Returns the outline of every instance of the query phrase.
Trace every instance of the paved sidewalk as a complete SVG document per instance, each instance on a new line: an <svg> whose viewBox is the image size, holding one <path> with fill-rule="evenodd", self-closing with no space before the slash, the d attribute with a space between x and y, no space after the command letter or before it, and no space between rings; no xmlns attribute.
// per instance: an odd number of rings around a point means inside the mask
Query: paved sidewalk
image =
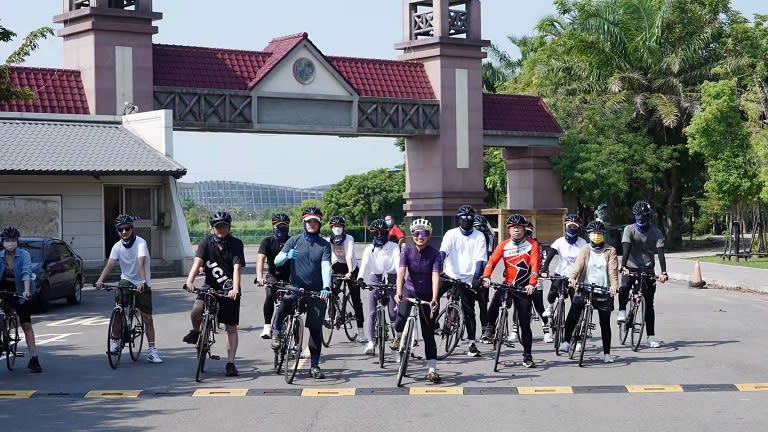
<svg viewBox="0 0 768 432"><path fill-rule="evenodd" d="M725 264L720 264L705 262L701 262L700 266L702 278L706 282L706 286L710 288L745 289L768 293L768 269L758 269ZM701 256L714 255L723 251L720 247L716 250L700 250L666 253L667 271L671 279L681 281L689 281L693 274L696 261L690 258Z"/></svg>

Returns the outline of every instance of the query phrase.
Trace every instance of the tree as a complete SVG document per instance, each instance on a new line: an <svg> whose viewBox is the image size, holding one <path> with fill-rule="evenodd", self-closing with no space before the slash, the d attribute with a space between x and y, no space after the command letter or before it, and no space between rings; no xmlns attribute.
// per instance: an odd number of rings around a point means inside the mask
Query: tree
<svg viewBox="0 0 768 432"><path fill-rule="evenodd" d="M363 174L346 176L342 181L330 187L323 193L324 211L326 215L343 215L349 224L362 224L375 218L382 218L389 213L398 221L402 219L404 215L403 206L404 202L403 195L405 188L405 175L404 170L377 169Z"/></svg>
<svg viewBox="0 0 768 432"><path fill-rule="evenodd" d="M37 97L34 92L27 88L19 88L12 83L10 77L10 69L12 65L22 64L31 53L33 51L39 47L38 43L40 39L46 39L50 36L54 35L53 29L49 27L42 27L28 34L22 43L6 60L4 64L0 65L0 101L6 102L16 100L33 100ZM0 42L9 42L18 35L0 24Z"/></svg>

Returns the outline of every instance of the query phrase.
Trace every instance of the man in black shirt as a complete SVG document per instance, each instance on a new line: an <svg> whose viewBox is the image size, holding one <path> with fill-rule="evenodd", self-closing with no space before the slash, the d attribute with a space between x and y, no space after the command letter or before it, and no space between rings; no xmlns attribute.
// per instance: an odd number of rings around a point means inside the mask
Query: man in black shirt
<svg viewBox="0 0 768 432"><path fill-rule="evenodd" d="M290 219L286 213L275 213L272 217L273 232L272 236L264 238L260 244L257 257L256 272L257 276L256 281L257 284L263 286L268 283L272 283L277 281L288 282L290 275L290 261L279 267L275 265L274 260L277 255L282 249L289 237L289 227ZM271 286L266 286L266 296L263 307L264 325L260 338L267 339L271 339L271 323L273 318L274 312L275 299L277 287ZM267 261L268 269L268 273L264 275L264 261Z"/></svg>

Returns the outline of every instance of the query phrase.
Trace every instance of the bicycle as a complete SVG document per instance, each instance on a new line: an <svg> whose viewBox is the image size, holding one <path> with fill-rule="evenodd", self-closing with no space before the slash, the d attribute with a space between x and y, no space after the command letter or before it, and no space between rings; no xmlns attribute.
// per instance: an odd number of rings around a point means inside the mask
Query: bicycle
<svg viewBox="0 0 768 432"><path fill-rule="evenodd" d="M367 284L366 289L374 293L376 300L376 309L374 329L374 345L378 351L378 359L380 368L384 368L384 358L386 342L389 339L390 327L387 323L388 307L389 292L396 289L395 284Z"/></svg>
<svg viewBox="0 0 768 432"><path fill-rule="evenodd" d="M442 360L448 357L456 348L463 334L465 329L462 310L460 306L460 289L470 289L470 286L460 280L452 278L444 274L440 274L440 278L452 286L445 294L448 301L446 305L438 314L437 321L441 340L437 343L438 349L437 359ZM440 347L444 349L440 353Z"/></svg>
<svg viewBox="0 0 768 432"><path fill-rule="evenodd" d="M557 299L550 315L550 328L554 341L556 355L560 356L560 343L563 339L565 328L565 319L566 315L565 308L565 299L568 294L567 282L568 278L564 276L554 275L543 279L549 280L553 283L556 281L563 281L559 286Z"/></svg>
<svg viewBox="0 0 768 432"><path fill-rule="evenodd" d="M639 349L645 325L645 307L643 291L649 281L656 281L658 277L651 273L639 272L630 272L628 276L633 278L627 310L626 321L618 323L620 342L624 346L628 337L631 333L631 342L632 350L636 352Z"/></svg>
<svg viewBox="0 0 768 432"><path fill-rule="evenodd" d="M283 297L284 293L278 290L288 285L288 282L279 280L275 280L270 282L266 282L264 286L266 289L271 290L272 288L276 288L275 293L274 300L274 311L278 310ZM277 314L273 313L273 316L270 324L272 328L274 328Z"/></svg>
<svg viewBox="0 0 768 432"><path fill-rule="evenodd" d="M401 387L403 378L407 372L408 361L412 354L412 351L416 341L416 326L419 321L419 305L430 305L430 302L421 300L417 298L403 298L402 301L409 301L417 307L411 307L410 314L406 321L401 337L399 349L399 365L397 377L397 387Z"/></svg>
<svg viewBox="0 0 768 432"><path fill-rule="evenodd" d="M278 335L280 343L278 348L274 350L274 361L276 374L280 374L283 363L293 362L291 365L286 364L284 370L284 379L287 384L291 384L294 379L301 359L302 351L303 336L304 330L301 315L304 311L303 304L308 298L320 298L320 292L309 291L291 286L287 286L277 291L284 294L291 293L297 294L298 298L295 306L290 313L283 321L283 335Z"/></svg>
<svg viewBox="0 0 768 432"><path fill-rule="evenodd" d="M332 275L334 288L331 295L326 299L327 305L327 317L323 322L322 343L324 347L329 347L334 330L343 328L348 339L351 343L358 338L357 317L354 311L348 285L355 282L339 274Z"/></svg>
<svg viewBox="0 0 768 432"><path fill-rule="evenodd" d="M211 349L215 342L215 336L218 332L218 298L227 296L226 292L232 288L232 280L227 280L224 284L222 289L218 289L211 287L195 288L193 292L203 297L203 308L200 331L196 345L197 356L196 363L195 382L202 382L202 375L205 371L205 365L207 358L214 360L220 360L220 356L211 354ZM186 292L187 286L186 284L182 287Z"/></svg>
<svg viewBox="0 0 768 432"><path fill-rule="evenodd" d="M579 367L583 366L583 358L587 340L589 338L590 330L595 330L595 325L592 321L592 317L594 310L592 302L595 295L607 296L610 295L610 288L591 283L577 283L576 288L577 292L583 292L587 294L584 298L585 304L583 309L580 314L576 327L574 328L571 340L572 342L569 351L569 358L573 359L576 353L577 345L579 348Z"/></svg>
<svg viewBox="0 0 768 432"><path fill-rule="evenodd" d="M500 301L499 314L495 323L494 340L493 340L495 352L493 371L497 373L501 349L502 345L506 344L509 335L508 320L509 308L512 306L513 300L509 293L513 292L526 293L525 287L520 287L511 285L495 283L491 283L490 286L497 290L504 290ZM513 319L516 319L516 309L513 314ZM518 330L519 333L519 325Z"/></svg>
<svg viewBox="0 0 768 432"><path fill-rule="evenodd" d="M18 353L18 343L20 342L19 331L19 318L13 306L13 300L16 298L24 298L12 292L0 292L0 355L4 354L6 358L6 365L8 370L13 371L15 364L16 357L23 357L23 353Z"/></svg>
<svg viewBox="0 0 768 432"><path fill-rule="evenodd" d="M142 349L144 337L144 327L142 314L135 306L135 295L138 291L136 285L102 284L96 289L102 289L106 291L119 290L110 318L107 334L107 356L109 364L112 369L117 369L124 348L127 344L132 361L138 361Z"/></svg>

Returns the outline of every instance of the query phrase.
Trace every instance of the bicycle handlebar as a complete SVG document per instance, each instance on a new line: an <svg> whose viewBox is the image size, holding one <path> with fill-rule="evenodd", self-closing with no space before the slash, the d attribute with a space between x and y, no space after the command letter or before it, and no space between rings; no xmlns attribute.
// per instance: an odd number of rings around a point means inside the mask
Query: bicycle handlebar
<svg viewBox="0 0 768 432"><path fill-rule="evenodd" d="M594 284L595 283L586 283L580 282L576 284L576 289L586 292L598 294L603 295L610 295L610 288Z"/></svg>
<svg viewBox="0 0 768 432"><path fill-rule="evenodd" d="M655 281L658 280L658 276L652 273L640 272L629 272L628 276L642 279L653 280Z"/></svg>
<svg viewBox="0 0 768 432"><path fill-rule="evenodd" d="M500 283L493 283L493 282L488 286L497 290L501 289L509 291L513 291L527 294L526 288L523 286L519 286L511 285Z"/></svg>
<svg viewBox="0 0 768 432"><path fill-rule="evenodd" d="M116 289L132 291L138 291L138 288L134 285L127 285L111 284L103 283L102 282L101 287L97 287L97 283L94 283L93 286L98 289L102 289L106 291L110 291Z"/></svg>
<svg viewBox="0 0 768 432"><path fill-rule="evenodd" d="M213 287L206 287L204 288L194 288L191 292L198 294L210 294L218 296L226 296L226 291L221 289L217 289ZM183 290L188 291L186 283L182 288Z"/></svg>
<svg viewBox="0 0 768 432"><path fill-rule="evenodd" d="M289 292L297 294L301 296L317 298L321 297L321 293L314 291L309 291L303 288L293 287L295 286L286 285L284 288L278 289L278 292L289 293Z"/></svg>
<svg viewBox="0 0 768 432"><path fill-rule="evenodd" d="M396 290L396 284L386 284L374 283L372 284L366 284L366 287L362 289L364 289L372 291L380 289L389 291L390 290Z"/></svg>

